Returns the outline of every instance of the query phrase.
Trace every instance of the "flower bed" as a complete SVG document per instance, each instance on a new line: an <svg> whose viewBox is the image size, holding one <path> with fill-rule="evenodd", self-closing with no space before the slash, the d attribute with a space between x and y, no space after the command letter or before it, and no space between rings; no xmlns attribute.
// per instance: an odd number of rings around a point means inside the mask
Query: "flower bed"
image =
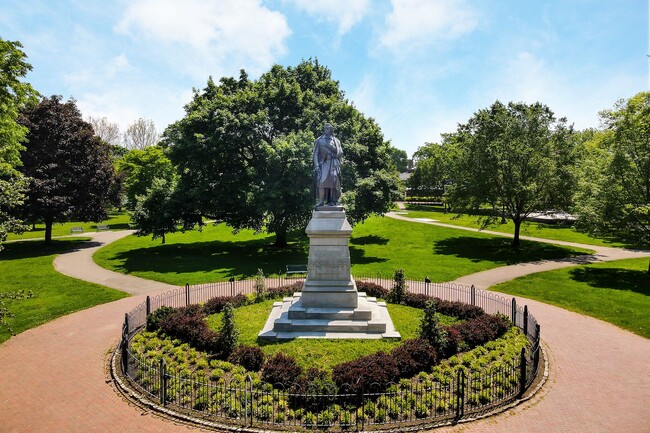
<svg viewBox="0 0 650 433"><path fill-rule="evenodd" d="M488 410L516 398L530 381L524 376L531 371L530 362L535 361L534 346L518 327L510 327L504 317L485 314L482 309L471 305L407 293L404 303L420 308L431 298L439 310L463 320L445 328L451 342L451 347L433 347L425 340L407 340L389 353L380 352L335 366L331 373L313 369L304 371L290 358L279 354L263 361L258 348L241 346L225 361L218 347L219 335L210 336L211 345L206 345L202 339L175 332L164 320L133 336L130 347L122 351L123 366L134 387L160 403L202 415L207 419L247 426L324 428L331 427L353 429L369 425L389 425L419 422L434 423L461 417L467 413ZM239 305L252 302L252 297L208 300L204 305L175 310L176 316L194 316L217 311L230 301ZM368 295L386 297L382 285L359 284L360 291L367 289ZM295 291L296 286L270 289L265 296L284 296ZM176 317L172 322L184 330L184 323ZM197 331L199 337L208 331ZM188 322L198 323L195 317Z"/></svg>

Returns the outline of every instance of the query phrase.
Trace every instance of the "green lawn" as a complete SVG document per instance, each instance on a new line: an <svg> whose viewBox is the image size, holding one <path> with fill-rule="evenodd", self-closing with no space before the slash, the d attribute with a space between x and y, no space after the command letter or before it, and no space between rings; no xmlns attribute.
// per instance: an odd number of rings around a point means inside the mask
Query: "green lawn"
<svg viewBox="0 0 650 433"><path fill-rule="evenodd" d="M268 356L272 356L280 352L294 357L304 369L315 366L324 369L331 369L334 365L382 350L388 352L402 342L398 340L356 340L334 339L300 339L283 342L257 342L257 336L263 327L270 313L274 301L272 300L235 309L235 319L240 335L238 340L240 344L259 345ZM420 320L424 313L421 309L388 303L388 309L394 325L401 334L402 340L417 337ZM208 322L211 328L219 331L222 313L208 316ZM454 323L456 319L441 315L443 323L448 325Z"/></svg>
<svg viewBox="0 0 650 433"><path fill-rule="evenodd" d="M454 229L423 225L386 218L375 217L355 226L350 243L352 273L358 276L381 274L390 275L398 268L404 268L407 278L418 279L428 276L435 282L449 281L464 275L500 266L536 260L565 257L588 251L532 242L523 242L520 252L512 250L510 240L481 233L460 232ZM283 272L286 264L307 263L308 241L304 234L296 233L297 238L286 250L272 247L272 235L256 235L249 231L242 231L235 235L224 225L215 226L209 225L199 232L169 234L165 245L146 237L126 237L99 250L93 257L98 264L109 269L175 285L191 284L254 276L260 267L267 275Z"/></svg>
<svg viewBox="0 0 650 433"><path fill-rule="evenodd" d="M534 299L566 309L591 316L611 323L650 339L650 276L647 276L648 258L641 258L600 263L533 274L491 287L491 290Z"/></svg>
<svg viewBox="0 0 650 433"><path fill-rule="evenodd" d="M619 247L628 246L634 246L608 240L592 237L585 233L579 232L572 227L559 224L551 224L531 222L523 222L521 229L521 235L553 240L558 240L585 244L589 245ZM443 208L438 206L406 205L406 213L404 216L411 218L427 218L443 223L474 228L480 227L476 216L462 215L458 218L456 213L444 213ZM514 234L514 225L511 220L507 220L506 224L497 223L485 229L488 230L510 234Z"/></svg>
<svg viewBox="0 0 650 433"><path fill-rule="evenodd" d="M53 237L70 235L70 231L71 227L82 227L85 232L95 232L98 224L108 224L111 231L129 229L129 223L131 222L130 215L125 212L112 212L106 220L99 223L91 222L77 222L55 223L52 228L52 235ZM10 233L7 240L15 240L45 238L45 224L36 224L35 229L31 229L21 234L16 234Z"/></svg>
<svg viewBox="0 0 650 433"><path fill-rule="evenodd" d="M129 296L125 293L95 284L85 282L60 274L53 269L52 261L56 255L72 248L83 246L85 241L77 239L54 240L52 246L46 246L41 241L10 243L5 245L5 250L0 252L0 292L4 293L31 290L35 297L23 300L1 299L7 309L17 316L8 320L9 325L15 334L44 323L61 316L96 305ZM0 327L0 343L6 340L12 335L6 327Z"/></svg>

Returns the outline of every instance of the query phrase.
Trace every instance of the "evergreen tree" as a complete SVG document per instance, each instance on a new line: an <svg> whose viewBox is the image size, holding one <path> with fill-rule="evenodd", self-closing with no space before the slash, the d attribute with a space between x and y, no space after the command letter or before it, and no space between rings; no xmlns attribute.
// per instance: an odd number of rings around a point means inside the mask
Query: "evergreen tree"
<svg viewBox="0 0 650 433"><path fill-rule="evenodd" d="M425 306L423 318L421 320L419 330L419 337L428 341L438 351L446 345L447 341L447 333L446 331L440 322L440 317L436 310L435 303L433 300L429 300Z"/></svg>
<svg viewBox="0 0 650 433"><path fill-rule="evenodd" d="M220 347L223 357L226 358L234 351L237 345L239 334L235 321L234 310L233 305L229 303L224 306L222 320L222 325L220 331Z"/></svg>

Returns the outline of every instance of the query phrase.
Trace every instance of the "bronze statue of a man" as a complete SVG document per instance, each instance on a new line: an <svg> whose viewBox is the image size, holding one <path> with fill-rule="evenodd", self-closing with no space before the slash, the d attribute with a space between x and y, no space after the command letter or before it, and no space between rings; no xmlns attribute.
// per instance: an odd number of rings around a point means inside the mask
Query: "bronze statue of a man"
<svg viewBox="0 0 650 433"><path fill-rule="evenodd" d="M313 154L315 177L315 191L319 201L316 207L326 205L334 206L337 205L341 195L341 174L340 163L343 153L340 141L333 134L333 126L327 122L324 127L324 133L315 141Z"/></svg>

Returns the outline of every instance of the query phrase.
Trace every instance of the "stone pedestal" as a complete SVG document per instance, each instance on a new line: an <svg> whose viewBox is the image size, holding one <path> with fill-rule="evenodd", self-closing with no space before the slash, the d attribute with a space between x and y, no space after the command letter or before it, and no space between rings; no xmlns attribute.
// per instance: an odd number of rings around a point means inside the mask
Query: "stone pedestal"
<svg viewBox="0 0 650 433"><path fill-rule="evenodd" d="M308 273L302 293L297 293L281 302L276 302L264 328L259 334L259 338L268 340L302 338L400 338L393 325L384 303L367 297L365 293L358 293L355 282L350 273L350 257L348 243L352 228L346 219L344 209L339 206L323 206L314 211L305 233L310 237L310 247L308 261Z"/></svg>

